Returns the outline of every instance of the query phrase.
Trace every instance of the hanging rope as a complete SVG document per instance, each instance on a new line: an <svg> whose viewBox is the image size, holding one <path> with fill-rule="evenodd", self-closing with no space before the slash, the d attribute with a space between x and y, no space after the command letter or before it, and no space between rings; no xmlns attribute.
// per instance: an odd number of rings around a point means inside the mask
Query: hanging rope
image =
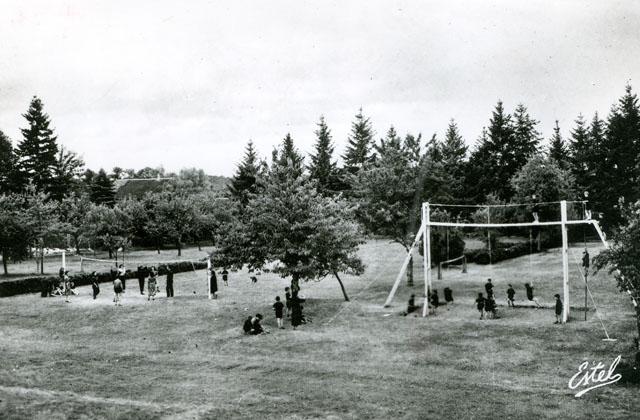
<svg viewBox="0 0 640 420"><path fill-rule="evenodd" d="M577 259L570 247L569 249L576 265L577 266L589 295L593 304L596 315L605 333L607 340L611 340L611 339L608 333L600 315L600 311L598 309L593 296L588 286L588 284Z"/></svg>

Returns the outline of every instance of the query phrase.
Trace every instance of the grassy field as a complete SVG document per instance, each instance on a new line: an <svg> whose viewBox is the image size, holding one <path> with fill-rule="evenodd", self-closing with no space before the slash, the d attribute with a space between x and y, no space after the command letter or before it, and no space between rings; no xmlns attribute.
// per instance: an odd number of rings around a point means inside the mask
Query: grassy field
<svg viewBox="0 0 640 420"><path fill-rule="evenodd" d="M469 266L468 275L454 270L445 271L443 280L433 282L442 298L444 286L453 288L455 304L426 319L400 316L411 293L420 296L424 286L418 280L413 288L402 285L392 308L381 308L403 258L400 246L372 240L361 251L368 268L364 276L344 278L353 301L344 303L335 278L304 284L305 312L314 321L297 329L276 330L271 304L276 295L283 296L287 281L264 273L257 284L251 284L247 273L231 273L229 287L222 287L219 300L207 300L204 272L179 274L175 280L176 297L149 302L137 292L137 282L130 281L121 307L113 307L111 288L105 283L97 300L93 302L89 288L83 288L70 304L61 299L27 295L0 299L0 418L64 418L336 418L452 418L463 419L504 418L636 418L640 407L638 389L618 384L594 390L577 400L566 384L584 360L601 361L607 365L618 355L629 356L635 331L633 311L625 295L618 293L611 278L602 273L589 281L609 334L619 340L613 343L600 341L604 334L592 310L586 323L582 311L573 310L571 323L556 326L552 309L506 308L504 297L507 282L515 284L519 301L524 298L524 282L532 281L543 304L552 305L554 293L561 293L561 260L559 250L490 266ZM489 276L495 282L501 319L480 321L472 301ZM243 319L257 312L263 313L270 334L254 337L240 334ZM583 290L577 269L571 262L573 307L583 305ZM419 261L415 264L417 281L422 268Z"/></svg>

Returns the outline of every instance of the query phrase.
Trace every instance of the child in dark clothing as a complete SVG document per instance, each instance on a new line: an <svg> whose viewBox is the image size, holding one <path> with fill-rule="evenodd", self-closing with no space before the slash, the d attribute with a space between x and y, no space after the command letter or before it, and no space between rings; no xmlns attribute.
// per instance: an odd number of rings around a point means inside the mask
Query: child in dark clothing
<svg viewBox="0 0 640 420"><path fill-rule="evenodd" d="M283 324L283 314L284 304L280 301L280 297L276 296L275 300L277 301L272 305L274 309L278 327L281 329L284 329Z"/></svg>
<svg viewBox="0 0 640 420"><path fill-rule="evenodd" d="M93 299L95 300L100 291L98 280L97 272L95 270L92 274L92 283Z"/></svg>
<svg viewBox="0 0 640 420"><path fill-rule="evenodd" d="M507 295L508 299L507 300L508 306L513 307L514 307L514 301L515 291L511 284L508 284L509 287L507 291Z"/></svg>
<svg viewBox="0 0 640 420"><path fill-rule="evenodd" d="M439 297L437 293L437 290L434 290L431 295L430 302L432 306L433 312L435 315L436 311L436 310L439 305Z"/></svg>
<svg viewBox="0 0 640 420"><path fill-rule="evenodd" d="M491 294L486 298L485 303L485 312L489 314L490 314L489 318L493 319L497 318L496 311L496 303L494 299L492 294Z"/></svg>
<svg viewBox="0 0 640 420"><path fill-rule="evenodd" d="M407 312L404 314L405 316L411 313L416 311L418 308L415 304L415 296L413 293L410 297L409 302L408 300Z"/></svg>
<svg viewBox="0 0 640 420"><path fill-rule="evenodd" d="M555 307L555 311L556 319L555 324L559 324L562 323L563 304L560 298L560 294L555 294L556 300Z"/></svg>
<svg viewBox="0 0 640 420"><path fill-rule="evenodd" d="M487 296L489 296L493 294L493 286L490 277L485 285L485 291L486 289Z"/></svg>
<svg viewBox="0 0 640 420"><path fill-rule="evenodd" d="M228 286L228 272L225 267L222 272L221 272L224 285L227 286Z"/></svg>
<svg viewBox="0 0 640 420"><path fill-rule="evenodd" d="M482 293L480 293L479 292L478 297L475 302L476 302L478 311L480 312L480 319L484 319L485 299Z"/></svg>
<svg viewBox="0 0 640 420"><path fill-rule="evenodd" d="M243 330L245 334L249 334L251 332L252 328L252 318L250 315L244 322L243 326Z"/></svg>
<svg viewBox="0 0 640 420"><path fill-rule="evenodd" d="M454 300L452 294L452 290L448 287L447 286L444 290L444 297L447 304L448 305L452 304Z"/></svg>
<svg viewBox="0 0 640 420"><path fill-rule="evenodd" d="M541 306L539 303L538 299L534 296L533 291L533 287L529 283L525 283L525 284L527 299L535 303L537 308L540 308Z"/></svg>
<svg viewBox="0 0 640 420"><path fill-rule="evenodd" d="M256 315L252 320L252 327L251 334L253 335L257 335L261 334L265 332L261 324L262 316L261 314L256 314Z"/></svg>
<svg viewBox="0 0 640 420"><path fill-rule="evenodd" d="M291 294L290 289L289 287L285 287L285 293L286 313L286 317L288 317L290 316L291 306Z"/></svg>

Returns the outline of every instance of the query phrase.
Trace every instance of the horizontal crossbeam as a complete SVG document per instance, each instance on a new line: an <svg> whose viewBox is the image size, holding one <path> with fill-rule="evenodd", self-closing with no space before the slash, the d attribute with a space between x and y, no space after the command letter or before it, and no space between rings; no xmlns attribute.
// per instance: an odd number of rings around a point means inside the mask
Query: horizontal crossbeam
<svg viewBox="0 0 640 420"><path fill-rule="evenodd" d="M593 224L592 220L569 220L571 221L537 222L511 223L468 223L446 222L426 222L426 226L441 227L461 227L492 228L515 227L553 226L559 226L563 224L569 225L576 224Z"/></svg>

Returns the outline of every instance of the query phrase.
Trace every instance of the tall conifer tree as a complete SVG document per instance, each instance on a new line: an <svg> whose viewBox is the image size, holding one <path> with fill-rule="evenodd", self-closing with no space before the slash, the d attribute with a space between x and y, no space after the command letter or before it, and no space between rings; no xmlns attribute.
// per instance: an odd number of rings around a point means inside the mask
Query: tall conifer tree
<svg viewBox="0 0 640 420"><path fill-rule="evenodd" d="M321 116L318 124L318 128L315 132L316 138L316 142L314 146L315 153L310 156L311 162L309 166L309 172L310 178L316 180L319 192L325 195L336 190L337 184L337 165L333 158L334 148L332 142L331 132L326 123L324 116Z"/></svg>
<svg viewBox="0 0 640 420"><path fill-rule="evenodd" d="M369 118L364 118L361 107L359 111L355 117L355 121L352 123L351 134L349 135L347 147L345 153L342 157L344 161L344 167L348 172L353 174L357 172L366 164L372 161L373 157L371 151L374 141L374 133Z"/></svg>
<svg viewBox="0 0 640 420"><path fill-rule="evenodd" d="M28 121L28 126L21 130L23 137L17 148L18 164L22 180L25 184L31 182L37 190L47 193L51 192L52 188L58 153L57 139L51 126L49 116L44 112L42 101L35 96L30 103L29 110L22 116Z"/></svg>

